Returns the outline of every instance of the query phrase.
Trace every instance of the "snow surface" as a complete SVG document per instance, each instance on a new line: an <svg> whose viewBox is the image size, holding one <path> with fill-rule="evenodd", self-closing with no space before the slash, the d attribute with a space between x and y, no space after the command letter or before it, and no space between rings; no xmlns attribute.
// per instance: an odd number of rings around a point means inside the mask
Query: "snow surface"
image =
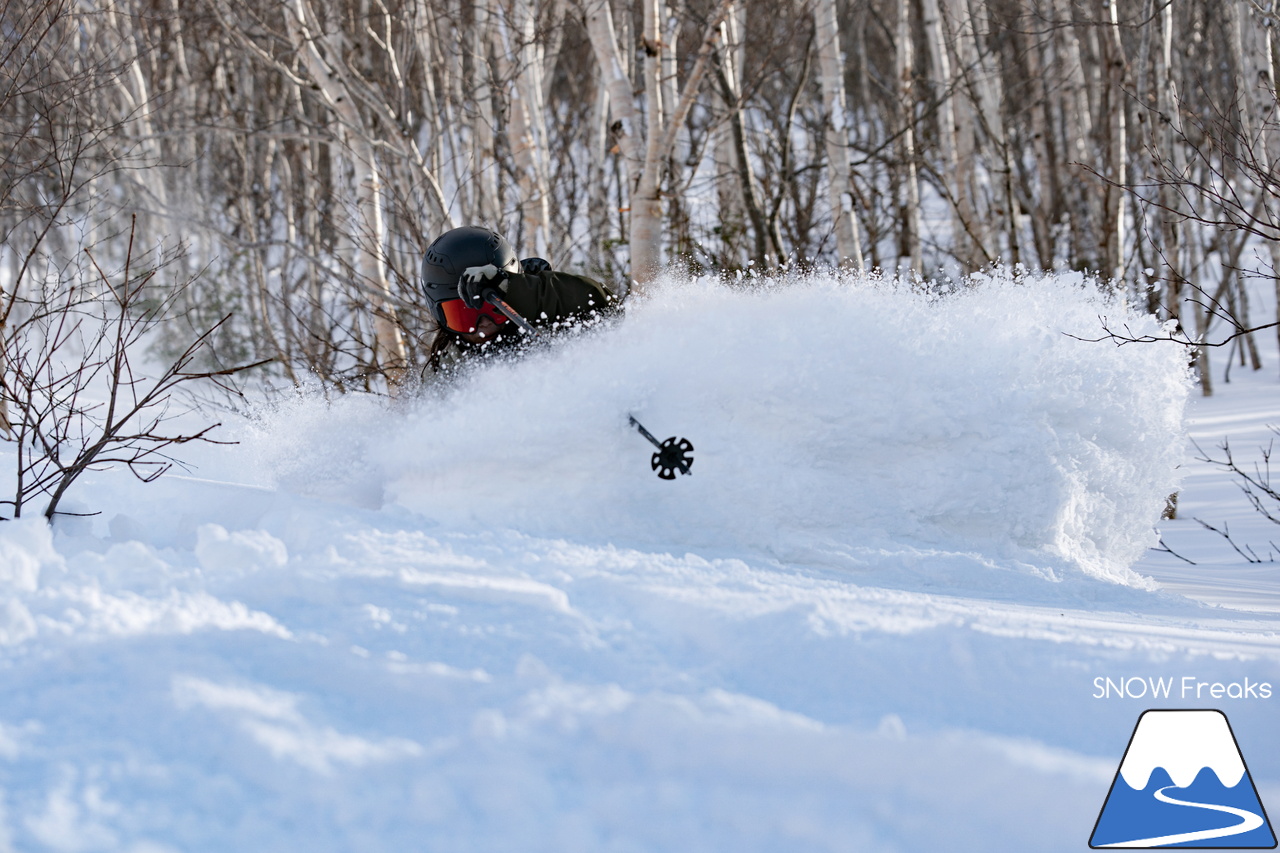
<svg viewBox="0 0 1280 853"><path fill-rule="evenodd" d="M95 473L75 495L96 517L0 524L0 851L447 850L1083 850L1138 715L1149 707L1225 707L1264 802L1280 800L1279 699L1095 698L1097 678L1193 677L1209 683L1280 682L1276 600L1251 591L1276 579L1222 556L1220 583L1152 547L1163 500L1185 478L1184 506L1208 511L1227 505L1192 493L1203 477L1185 443L1186 365L1179 349L1090 343L1101 313L1123 314L1074 277L992 281L944 298L881 281L850 286L821 278L758 290L673 280L616 324L396 403L305 394L223 431L241 444L200 449L195 472L141 485L122 472ZM649 469L650 448L626 423L630 412L661 438L681 434L695 444L693 476L660 482ZM1274 411L1274 375L1240 411Z"/></svg>

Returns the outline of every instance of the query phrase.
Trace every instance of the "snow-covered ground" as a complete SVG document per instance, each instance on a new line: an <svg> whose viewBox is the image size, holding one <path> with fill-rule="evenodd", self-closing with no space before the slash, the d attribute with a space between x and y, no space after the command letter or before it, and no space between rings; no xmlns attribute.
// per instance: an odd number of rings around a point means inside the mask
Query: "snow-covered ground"
<svg viewBox="0 0 1280 853"><path fill-rule="evenodd" d="M1235 462L1247 471L1266 470L1264 452L1280 446L1280 437L1270 426L1280 427L1280 376L1273 333L1269 329L1263 338L1264 368L1259 372L1233 364L1229 383L1222 383L1224 352L1217 355L1215 396L1208 398L1193 396L1188 411L1188 434L1194 443L1179 501L1178 518L1160 525L1165 546L1183 559L1158 551L1147 554L1135 569L1160 580L1164 587L1207 602L1248 611L1280 614L1280 528L1255 511L1240 488L1238 478L1225 474L1223 466L1207 463L1204 458L1224 460L1223 443L1228 442ZM1236 551L1223 535L1207 531L1201 522L1228 534L1248 558ZM1280 486L1280 467L1276 468L1275 484Z"/></svg>
<svg viewBox="0 0 1280 853"><path fill-rule="evenodd" d="M303 395L222 433L242 443L198 450L195 471L142 486L120 472L95 473L74 496L98 517L0 524L0 851L696 850L1084 850L1139 713L1150 707L1223 709L1265 804L1280 804L1280 576L1273 565L1251 565L1192 519L1227 523L1265 556L1269 537L1226 476L1191 458L1182 415L1189 388L1178 349L1087 343L1106 307L1077 279L1053 278L1015 285L1003 280L940 301L887 285L839 286L827 281L753 291L675 282L614 326L470 375L454 389L394 403ZM1190 399L1190 432L1209 448L1228 434L1244 459L1277 413L1276 347L1268 343L1265 376L1238 369L1214 399ZM693 474L665 483L649 470L650 448L626 423L631 412L658 436L685 435L695 444ZM1162 526L1165 543L1198 565L1150 549L1164 497L1182 482L1181 519ZM1141 680L1166 679L1171 696L1097 697L1107 678L1135 692Z"/></svg>

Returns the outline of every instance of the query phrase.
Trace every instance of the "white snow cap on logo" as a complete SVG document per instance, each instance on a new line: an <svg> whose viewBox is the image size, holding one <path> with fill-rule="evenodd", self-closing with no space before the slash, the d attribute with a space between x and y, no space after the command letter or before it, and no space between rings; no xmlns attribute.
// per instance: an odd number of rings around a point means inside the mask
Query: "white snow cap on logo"
<svg viewBox="0 0 1280 853"><path fill-rule="evenodd" d="M1211 768L1225 787L1235 787L1247 771L1225 716L1217 710L1171 710L1167 711L1148 711L1142 716L1120 769L1125 782L1134 790L1144 790L1155 767L1163 767L1169 774L1174 784L1181 788L1190 786L1203 768Z"/></svg>

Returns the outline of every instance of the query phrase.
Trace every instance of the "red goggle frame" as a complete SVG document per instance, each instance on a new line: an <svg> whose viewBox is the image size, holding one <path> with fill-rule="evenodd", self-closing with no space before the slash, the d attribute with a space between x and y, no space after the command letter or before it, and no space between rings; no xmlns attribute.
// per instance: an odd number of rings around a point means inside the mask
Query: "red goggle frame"
<svg viewBox="0 0 1280 853"><path fill-rule="evenodd" d="M439 307L443 316L445 324L451 331L462 333L470 333L476 331L481 316L487 316L496 324L500 325L507 322L508 318L493 306L487 303L478 309L470 307L461 299L452 299L440 303Z"/></svg>

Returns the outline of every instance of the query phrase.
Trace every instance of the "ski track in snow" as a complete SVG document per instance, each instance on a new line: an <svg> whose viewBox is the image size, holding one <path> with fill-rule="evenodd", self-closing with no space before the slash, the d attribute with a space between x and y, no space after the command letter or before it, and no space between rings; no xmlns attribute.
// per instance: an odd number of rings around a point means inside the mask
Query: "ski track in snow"
<svg viewBox="0 0 1280 853"><path fill-rule="evenodd" d="M1280 617L1261 577L1225 560L1207 577L1147 551L1163 497L1176 486L1183 383L1176 353L1074 342L1062 330L1086 331L1102 309L1072 279L1025 288L1001 282L939 306L887 286L848 289L820 281L794 292L734 293L703 284L671 286L614 328L479 374L453 396L388 407L375 401L301 398L239 433L242 446L201 450L199 471L141 486L114 472L90 475L76 499L105 514L48 528L28 520L0 526L0 851L17 850L724 850L1081 850L1138 715L1154 700L1093 699L1098 675L1280 683ZM1275 698L1227 705L1264 802L1280 776ZM629 409L659 436L686 434L696 446L694 475L664 484L648 468L649 446L626 426ZM1213 482L1190 463L1189 483ZM711 315L723 332L698 331Z"/></svg>

